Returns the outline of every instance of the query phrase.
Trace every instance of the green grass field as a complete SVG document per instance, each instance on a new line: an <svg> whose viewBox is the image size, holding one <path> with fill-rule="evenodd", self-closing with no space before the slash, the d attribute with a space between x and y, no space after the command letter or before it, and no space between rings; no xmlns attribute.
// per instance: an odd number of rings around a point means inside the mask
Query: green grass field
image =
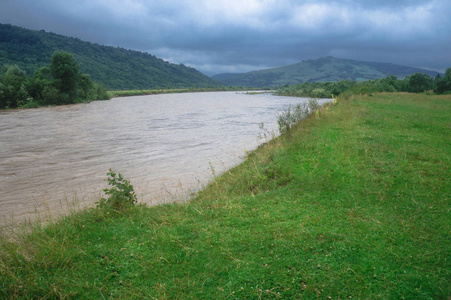
<svg viewBox="0 0 451 300"><path fill-rule="evenodd" d="M435 96L397 93L355 97L324 108L319 113L304 120L290 132L264 145L249 155L244 163L219 177L189 202L151 207L138 206L121 212L103 209L91 209L69 215L54 224L29 226L13 234L2 233L0 243L0 298L172 299L448 299L451 295L451 245L450 160L451 96Z"/></svg>

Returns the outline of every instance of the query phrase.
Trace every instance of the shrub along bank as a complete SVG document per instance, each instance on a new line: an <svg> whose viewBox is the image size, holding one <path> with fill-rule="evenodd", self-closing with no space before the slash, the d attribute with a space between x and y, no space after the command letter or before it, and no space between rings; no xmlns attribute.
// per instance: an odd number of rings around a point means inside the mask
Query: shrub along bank
<svg viewBox="0 0 451 300"><path fill-rule="evenodd" d="M249 155L244 163L216 179L189 202L151 207L129 205L119 211L108 205L72 214L52 224L24 228L24 233L3 234L0 243L0 298L7 298L224 299L247 298L324 299L446 299L450 294L451 263L449 257L451 250L450 171L449 116L451 96L429 96L421 94L378 94L374 96L353 97L326 106Z"/></svg>
<svg viewBox="0 0 451 300"><path fill-rule="evenodd" d="M434 78L427 74L417 73L408 76L403 79L399 79L393 75L388 77L374 80L362 81L357 81L343 80L335 82L308 82L292 85L287 85L280 87L277 91L277 95L288 96L308 97L325 98L329 98L332 94L339 97L346 98L352 95L377 93L386 92L402 92L421 93L425 92L439 94L447 94L451 93L451 68L447 68L443 77L439 74Z"/></svg>

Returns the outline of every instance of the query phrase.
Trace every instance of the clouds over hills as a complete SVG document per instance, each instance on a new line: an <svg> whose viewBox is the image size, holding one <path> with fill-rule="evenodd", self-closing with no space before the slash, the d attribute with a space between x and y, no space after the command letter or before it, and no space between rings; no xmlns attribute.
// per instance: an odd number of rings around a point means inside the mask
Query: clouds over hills
<svg viewBox="0 0 451 300"><path fill-rule="evenodd" d="M145 51L172 62L188 64L208 74L227 72L242 72L290 64L306 59L330 55L338 57L394 63L443 71L451 65L450 53L451 49L451 4L440 0L418 1L380 1L368 3L355 0L338 1L250 0L195 0L191 1L175 0L163 1L113 0L68 1L46 0L2 0L0 4L0 22L9 23L31 29L42 29L98 43Z"/></svg>

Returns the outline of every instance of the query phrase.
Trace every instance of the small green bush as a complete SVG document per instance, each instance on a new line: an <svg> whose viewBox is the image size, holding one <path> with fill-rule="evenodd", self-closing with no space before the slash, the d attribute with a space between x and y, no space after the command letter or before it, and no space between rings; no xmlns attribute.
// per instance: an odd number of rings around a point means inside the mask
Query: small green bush
<svg viewBox="0 0 451 300"><path fill-rule="evenodd" d="M109 198L101 198L98 204L99 208L109 207L114 209L119 210L130 207L135 205L137 201L137 197L134 191L134 187L130 183L130 181L123 178L122 174L113 172L111 168L107 174L108 178L106 180L111 187L103 190L108 197Z"/></svg>

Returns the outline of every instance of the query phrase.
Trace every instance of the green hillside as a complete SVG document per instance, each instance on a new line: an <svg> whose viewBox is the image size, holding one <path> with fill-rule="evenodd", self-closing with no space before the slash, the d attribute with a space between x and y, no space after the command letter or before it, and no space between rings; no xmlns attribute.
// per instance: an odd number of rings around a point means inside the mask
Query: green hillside
<svg viewBox="0 0 451 300"><path fill-rule="evenodd" d="M52 54L59 49L73 54L80 65L82 72L90 75L94 81L103 84L106 88L116 90L129 89L174 88L219 86L219 83L195 69L182 65L172 64L147 53L91 43L78 39L41 31L30 30L10 25L0 24L0 66L7 65L16 65L30 76L39 68L49 65Z"/></svg>
<svg viewBox="0 0 451 300"><path fill-rule="evenodd" d="M370 62L360 61L330 57L324 57L314 60L308 60L298 63L282 67L244 73L233 74L229 73L216 75L212 77L226 85L232 85L256 87L267 86L279 86L287 84L294 84L308 82L327 82L344 80L361 81L382 78L393 75L399 78L403 78L414 73L426 73L431 76L436 76L438 72L404 66L385 63Z"/></svg>

